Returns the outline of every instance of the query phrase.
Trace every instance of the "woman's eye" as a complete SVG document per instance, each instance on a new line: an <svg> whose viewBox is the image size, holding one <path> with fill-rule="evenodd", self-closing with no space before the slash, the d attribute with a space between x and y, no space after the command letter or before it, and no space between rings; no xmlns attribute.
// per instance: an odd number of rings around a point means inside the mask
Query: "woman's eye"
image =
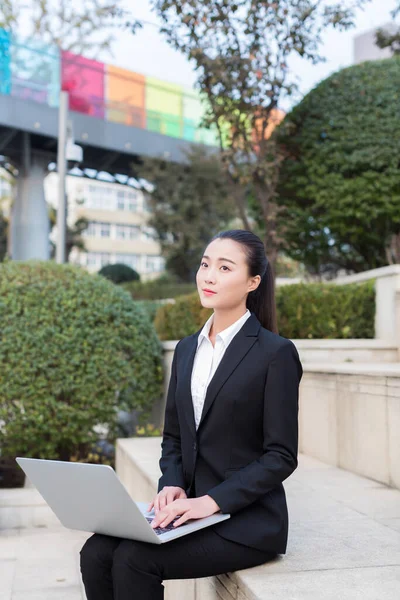
<svg viewBox="0 0 400 600"><path fill-rule="evenodd" d="M229 271L231 270L227 267L228 266L223 265L220 267L223 268ZM207 263L203 262L202 261L200 266L202 267L203 265L207 266Z"/></svg>

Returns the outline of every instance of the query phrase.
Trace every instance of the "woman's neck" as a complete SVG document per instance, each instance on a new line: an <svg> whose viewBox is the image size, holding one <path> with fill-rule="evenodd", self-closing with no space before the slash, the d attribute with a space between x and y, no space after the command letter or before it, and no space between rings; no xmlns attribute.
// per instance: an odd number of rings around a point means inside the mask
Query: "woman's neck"
<svg viewBox="0 0 400 600"><path fill-rule="evenodd" d="M247 309L246 307L241 306L233 311L214 311L214 315L212 324L210 329L209 336L215 337L217 334L226 329L234 323L239 319L246 313Z"/></svg>

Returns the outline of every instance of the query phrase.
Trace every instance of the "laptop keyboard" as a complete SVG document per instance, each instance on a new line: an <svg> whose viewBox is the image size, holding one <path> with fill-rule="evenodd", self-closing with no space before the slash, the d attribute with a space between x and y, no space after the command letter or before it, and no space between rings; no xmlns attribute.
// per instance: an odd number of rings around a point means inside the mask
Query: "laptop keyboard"
<svg viewBox="0 0 400 600"><path fill-rule="evenodd" d="M173 526L174 522L175 522L181 517L179 516L178 516L165 527L157 527L152 530L158 535L174 530L177 528ZM153 521L154 517L146 517L147 521L150 523Z"/></svg>

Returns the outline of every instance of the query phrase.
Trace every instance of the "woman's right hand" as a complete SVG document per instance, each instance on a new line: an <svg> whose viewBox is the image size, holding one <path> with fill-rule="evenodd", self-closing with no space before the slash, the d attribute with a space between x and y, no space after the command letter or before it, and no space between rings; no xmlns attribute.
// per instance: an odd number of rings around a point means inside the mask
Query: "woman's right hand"
<svg viewBox="0 0 400 600"><path fill-rule="evenodd" d="M162 490L158 493L148 506L148 512L150 512L154 506L155 515L161 510L168 504L178 499L186 499L187 497L186 492L181 487L171 486L164 486Z"/></svg>

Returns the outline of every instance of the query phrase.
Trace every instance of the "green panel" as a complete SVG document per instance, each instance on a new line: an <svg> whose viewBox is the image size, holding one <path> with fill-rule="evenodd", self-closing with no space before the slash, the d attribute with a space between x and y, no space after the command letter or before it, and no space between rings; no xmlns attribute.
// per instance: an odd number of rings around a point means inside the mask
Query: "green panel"
<svg viewBox="0 0 400 600"><path fill-rule="evenodd" d="M158 111L147 111L146 117L146 126L148 130L153 131L167 135L172 137L176 137L180 138L182 133L182 122L180 118L173 115L164 114Z"/></svg>
<svg viewBox="0 0 400 600"><path fill-rule="evenodd" d="M183 90L182 86L163 81L152 77L146 77L145 100L145 106L148 111L156 111L164 114L173 115L178 117L182 117L182 94Z"/></svg>
<svg viewBox="0 0 400 600"><path fill-rule="evenodd" d="M191 141L195 141L196 131L196 123L195 121L190 119L184 118L183 123L183 138L186 140Z"/></svg>
<svg viewBox="0 0 400 600"><path fill-rule="evenodd" d="M146 128L151 131L162 133L162 117L161 113L154 111L147 111L146 114Z"/></svg>
<svg viewBox="0 0 400 600"><path fill-rule="evenodd" d="M173 115L162 115L163 119L163 125L162 129L164 134L170 136L180 138L181 134L182 123L181 119Z"/></svg>

